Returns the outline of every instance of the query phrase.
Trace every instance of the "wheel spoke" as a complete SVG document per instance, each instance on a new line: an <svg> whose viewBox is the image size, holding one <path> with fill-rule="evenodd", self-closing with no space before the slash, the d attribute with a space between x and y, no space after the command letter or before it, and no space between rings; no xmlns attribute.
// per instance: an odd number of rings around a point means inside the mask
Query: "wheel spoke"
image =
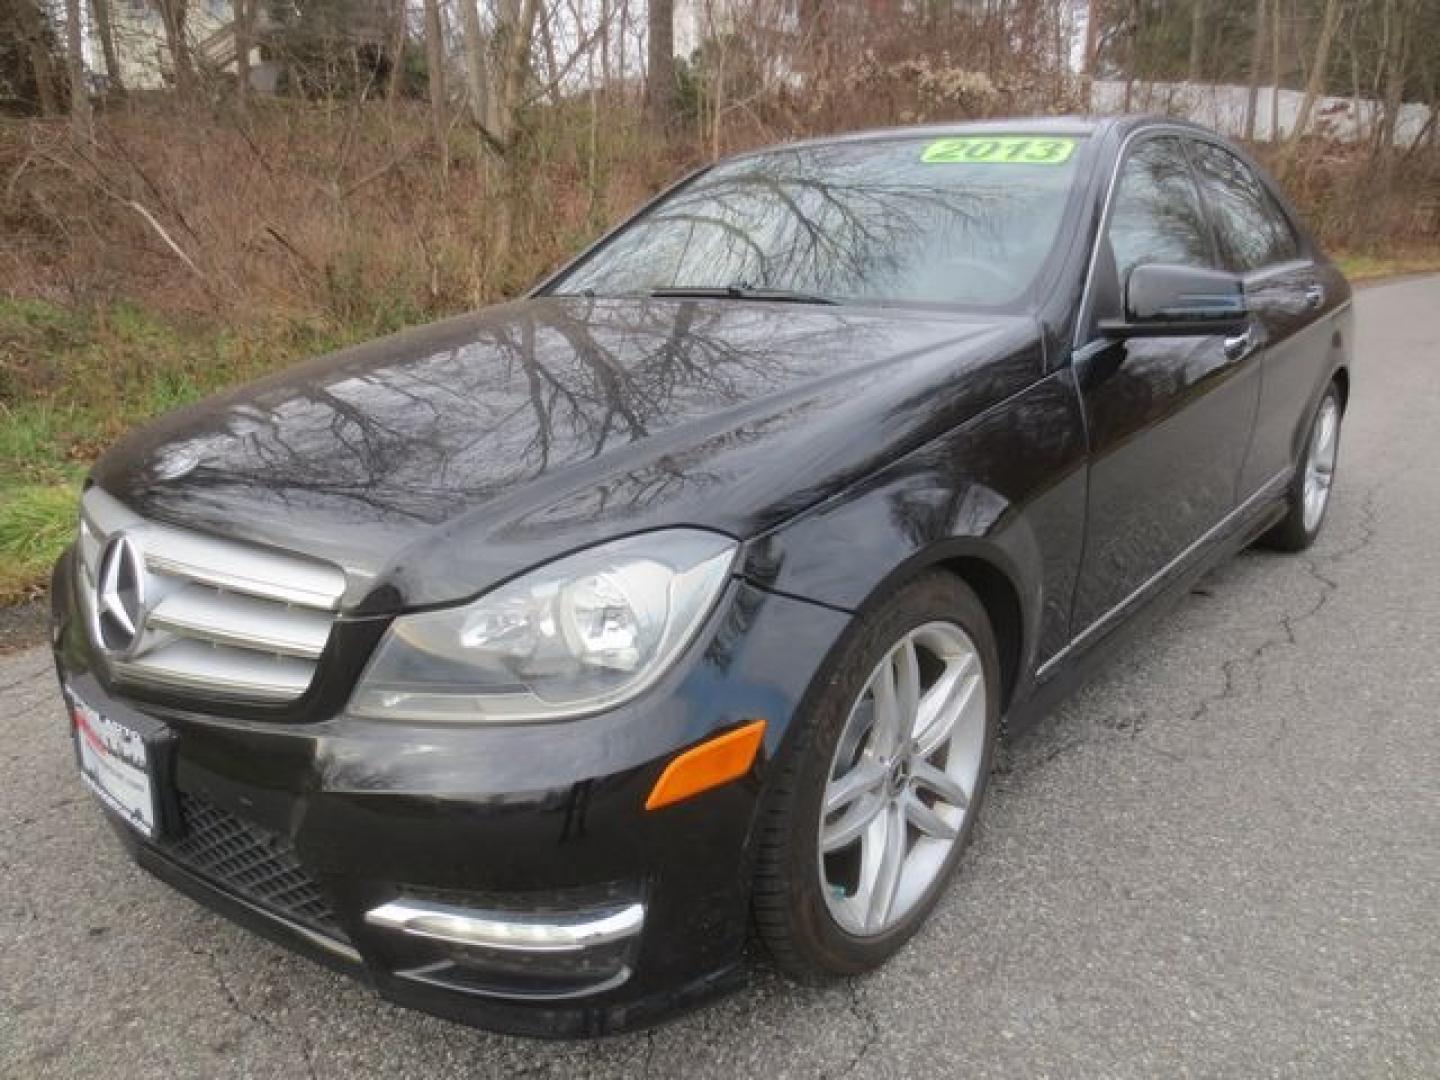
<svg viewBox="0 0 1440 1080"><path fill-rule="evenodd" d="M873 743L877 752L887 756L894 753L898 746L905 730L901 716L893 663L888 658L880 666L874 678L872 693L874 701L874 730Z"/></svg>
<svg viewBox="0 0 1440 1080"><path fill-rule="evenodd" d="M852 709L838 742L835 758L836 763L853 763L860 759L862 747L867 737L872 734L875 721L873 696L867 693L859 698Z"/></svg>
<svg viewBox="0 0 1440 1080"><path fill-rule="evenodd" d="M831 781L826 791L823 812L827 816L842 809L861 795L871 791L880 785L885 778L886 772L878 763L865 759L858 763L844 775Z"/></svg>
<svg viewBox="0 0 1440 1080"><path fill-rule="evenodd" d="M1307 530L1316 528L1324 512L1329 497L1337 457L1339 426L1339 411L1332 401L1327 401L1317 419L1308 460L1306 464L1302 495L1303 523Z"/></svg>
<svg viewBox="0 0 1440 1080"><path fill-rule="evenodd" d="M888 803L886 811L881 819L884 823L884 834L881 851L875 869L875 876L868 898L865 920L868 927L878 929L888 922L900 881L908 845L908 828L901 809L897 803Z"/></svg>
<svg viewBox="0 0 1440 1080"><path fill-rule="evenodd" d="M1325 412L1320 436L1317 456L1323 461L1329 460L1333 453L1337 426L1336 414L1334 408L1328 408Z"/></svg>
<svg viewBox="0 0 1440 1080"><path fill-rule="evenodd" d="M895 651L894 655L896 688L900 725L900 739L910 738L917 722L921 695L921 678L918 658L913 637L907 637Z"/></svg>
<svg viewBox="0 0 1440 1080"><path fill-rule="evenodd" d="M1313 465L1325 471L1332 469L1335 462L1338 430L1338 416L1334 407L1329 407L1322 413L1316 435L1315 444L1311 455Z"/></svg>
<svg viewBox="0 0 1440 1080"><path fill-rule="evenodd" d="M913 790L904 798L904 807L906 818L919 830L929 836L943 840L953 840L958 834L958 828L946 821L931 807L921 801Z"/></svg>
<svg viewBox="0 0 1440 1080"><path fill-rule="evenodd" d="M965 713L980 682L977 674L972 673L976 665L974 656L970 655L959 661L952 663L925 695L921 702L915 733L918 756L929 757L947 741L954 730L958 718Z"/></svg>
<svg viewBox="0 0 1440 1080"><path fill-rule="evenodd" d="M912 777L915 785L926 789L944 801L959 809L964 809L968 804L968 796L961 783L939 768L927 761L918 760L913 763Z"/></svg>
<svg viewBox="0 0 1440 1080"><path fill-rule="evenodd" d="M887 804L887 800L879 796L860 798L852 802L849 808L835 821L824 826L820 838L820 849L823 854L829 854L847 846L863 835Z"/></svg>

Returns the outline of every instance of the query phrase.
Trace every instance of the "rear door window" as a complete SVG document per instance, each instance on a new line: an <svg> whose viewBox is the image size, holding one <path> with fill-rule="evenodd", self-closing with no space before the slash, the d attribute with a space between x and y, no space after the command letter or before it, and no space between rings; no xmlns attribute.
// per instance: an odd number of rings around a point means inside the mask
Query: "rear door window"
<svg viewBox="0 0 1440 1080"><path fill-rule="evenodd" d="M1211 211L1221 248L1232 270L1250 272L1299 258L1300 246L1292 226L1274 198L1252 169L1233 154L1211 143L1195 141L1191 144L1197 173Z"/></svg>

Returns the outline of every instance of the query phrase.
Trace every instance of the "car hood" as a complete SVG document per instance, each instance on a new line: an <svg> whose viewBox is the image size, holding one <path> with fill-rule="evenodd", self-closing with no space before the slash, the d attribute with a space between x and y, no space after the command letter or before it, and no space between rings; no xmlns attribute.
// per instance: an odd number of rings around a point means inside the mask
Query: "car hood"
<svg viewBox="0 0 1440 1080"><path fill-rule="evenodd" d="M178 411L122 440L95 468L92 480L146 518L326 558L347 569L346 605L357 614L459 600L555 555L614 536L669 525L705 526L742 538L756 535L1039 376L1038 332L1032 320L766 302L535 298L482 311L338 352Z"/></svg>

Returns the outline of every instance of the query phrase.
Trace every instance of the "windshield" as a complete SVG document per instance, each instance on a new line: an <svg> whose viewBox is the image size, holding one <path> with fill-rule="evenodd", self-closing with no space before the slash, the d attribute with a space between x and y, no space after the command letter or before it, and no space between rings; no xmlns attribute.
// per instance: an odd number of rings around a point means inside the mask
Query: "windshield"
<svg viewBox="0 0 1440 1080"><path fill-rule="evenodd" d="M703 295L810 300L998 306L1016 301L1031 284L1055 243L1075 171L1078 137L963 136L841 143L766 152L716 166L660 201L559 280L548 291L606 296L697 293Z"/></svg>

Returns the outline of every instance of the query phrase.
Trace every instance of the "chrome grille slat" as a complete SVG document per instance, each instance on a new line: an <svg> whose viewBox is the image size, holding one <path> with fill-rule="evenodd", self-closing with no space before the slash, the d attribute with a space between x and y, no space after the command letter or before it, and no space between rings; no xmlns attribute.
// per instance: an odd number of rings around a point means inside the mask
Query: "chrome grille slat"
<svg viewBox="0 0 1440 1080"><path fill-rule="evenodd" d="M196 690L208 697L284 701L300 696L308 686L314 674L314 663L247 649L216 645L188 639L175 639L153 648L134 661L111 660L111 668L122 678L178 689Z"/></svg>
<svg viewBox="0 0 1440 1080"><path fill-rule="evenodd" d="M231 542L181 532L158 525L147 533L146 564L155 573L202 582L211 586L274 601L330 610L337 606L344 591L344 573L335 567L314 566L289 557Z"/></svg>
<svg viewBox="0 0 1440 1080"><path fill-rule="evenodd" d="M94 530L86 520L82 517L79 530L79 537L78 541L82 563L91 579L94 580L99 557L100 543Z"/></svg>
<svg viewBox="0 0 1440 1080"><path fill-rule="evenodd" d="M271 651L280 655L311 659L317 659L325 647L332 623L326 612L292 606L282 606L250 596L219 591L199 583L185 586L161 600L150 612L148 624L153 628L218 644Z"/></svg>
<svg viewBox="0 0 1440 1080"><path fill-rule="evenodd" d="M197 697L270 703L294 700L309 688L346 586L345 573L333 564L184 530L143 519L95 486L83 496L79 543L80 587L95 636L95 591L108 542L120 532L139 550L145 569L145 612L140 634L128 649L103 654L113 674L124 681L195 692Z"/></svg>

